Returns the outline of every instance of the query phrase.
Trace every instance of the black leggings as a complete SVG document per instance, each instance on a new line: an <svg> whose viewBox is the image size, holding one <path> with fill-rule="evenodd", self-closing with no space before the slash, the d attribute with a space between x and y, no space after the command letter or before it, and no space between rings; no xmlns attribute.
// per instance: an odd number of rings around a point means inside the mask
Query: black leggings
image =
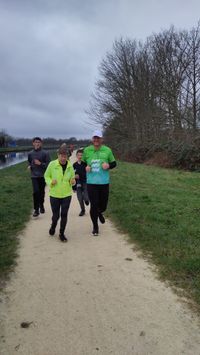
<svg viewBox="0 0 200 355"><path fill-rule="evenodd" d="M100 185L94 184L87 184L87 188L90 202L90 214L94 229L98 229L98 217L99 213L103 213L106 210L108 201L109 193L109 184Z"/></svg>
<svg viewBox="0 0 200 355"><path fill-rule="evenodd" d="M40 207L43 207L45 194L45 181L44 177L40 177L36 178L32 178L33 194L33 198L34 208L35 210L39 210Z"/></svg>
<svg viewBox="0 0 200 355"><path fill-rule="evenodd" d="M68 212L71 200L71 196L70 196L63 198L59 198L51 197L50 195L50 202L53 215L52 216L52 225L55 229L56 226L61 213L60 232L61 234L64 233L67 222L67 220Z"/></svg>
<svg viewBox="0 0 200 355"><path fill-rule="evenodd" d="M82 185L81 186L77 186L77 197L82 211L85 211L85 206L84 202L89 203L89 199L87 190L87 186L86 183L82 183Z"/></svg>

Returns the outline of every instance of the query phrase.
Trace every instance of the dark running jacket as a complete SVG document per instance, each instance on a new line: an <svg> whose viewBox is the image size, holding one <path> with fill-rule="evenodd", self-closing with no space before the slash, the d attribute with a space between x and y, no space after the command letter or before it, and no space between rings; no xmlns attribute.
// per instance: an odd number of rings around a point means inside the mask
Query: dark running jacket
<svg viewBox="0 0 200 355"><path fill-rule="evenodd" d="M46 169L50 161L50 158L49 153L41 149L37 150L32 150L28 155L28 163L31 168L31 176L32 178L43 177ZM41 165L37 165L34 163L34 159L38 159L42 164Z"/></svg>

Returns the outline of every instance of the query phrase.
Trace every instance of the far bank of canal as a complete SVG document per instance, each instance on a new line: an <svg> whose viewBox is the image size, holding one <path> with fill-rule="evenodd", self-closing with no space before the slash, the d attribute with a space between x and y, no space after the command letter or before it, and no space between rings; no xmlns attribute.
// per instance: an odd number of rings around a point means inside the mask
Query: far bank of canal
<svg viewBox="0 0 200 355"><path fill-rule="evenodd" d="M24 151L26 152L16 152L0 153L0 169L3 169L9 166L15 165L26 160L27 160L28 152L29 151Z"/></svg>
<svg viewBox="0 0 200 355"><path fill-rule="evenodd" d="M31 149L24 151L16 151L0 153L0 169L3 169L10 166L15 165L22 162L26 161L28 156L28 153ZM44 149L52 153L56 150L56 146L52 148Z"/></svg>

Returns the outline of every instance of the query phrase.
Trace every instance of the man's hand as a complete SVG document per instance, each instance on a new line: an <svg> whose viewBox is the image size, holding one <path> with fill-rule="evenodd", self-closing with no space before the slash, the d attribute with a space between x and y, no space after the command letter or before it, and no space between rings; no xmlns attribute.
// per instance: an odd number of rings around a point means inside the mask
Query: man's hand
<svg viewBox="0 0 200 355"><path fill-rule="evenodd" d="M34 159L34 164L39 166L39 165L43 164L37 159Z"/></svg>
<svg viewBox="0 0 200 355"><path fill-rule="evenodd" d="M76 183L76 182L75 178L72 178L70 181L70 183L73 187Z"/></svg>
<svg viewBox="0 0 200 355"><path fill-rule="evenodd" d="M109 168L109 164L105 162L102 164L102 169L104 170L108 170Z"/></svg>
<svg viewBox="0 0 200 355"><path fill-rule="evenodd" d="M91 170L91 168L88 164L86 167L86 172L90 172Z"/></svg>
<svg viewBox="0 0 200 355"><path fill-rule="evenodd" d="M51 183L52 187L53 186L57 184L57 180L55 179L53 179Z"/></svg>

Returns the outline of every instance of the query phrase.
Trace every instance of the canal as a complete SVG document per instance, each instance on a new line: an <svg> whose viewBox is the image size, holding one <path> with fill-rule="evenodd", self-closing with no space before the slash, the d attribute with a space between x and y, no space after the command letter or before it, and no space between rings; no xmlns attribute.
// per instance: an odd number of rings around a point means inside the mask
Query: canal
<svg viewBox="0 0 200 355"><path fill-rule="evenodd" d="M24 151L22 152L16 152L0 153L0 169L3 169L12 165L15 165L24 161L27 161L28 157L28 151ZM50 149L47 149L48 152L51 153L56 151L56 149L54 148Z"/></svg>
<svg viewBox="0 0 200 355"><path fill-rule="evenodd" d="M16 152L0 153L0 169L2 169L12 165L14 165L27 160L28 152L29 151L26 151L22 152Z"/></svg>

